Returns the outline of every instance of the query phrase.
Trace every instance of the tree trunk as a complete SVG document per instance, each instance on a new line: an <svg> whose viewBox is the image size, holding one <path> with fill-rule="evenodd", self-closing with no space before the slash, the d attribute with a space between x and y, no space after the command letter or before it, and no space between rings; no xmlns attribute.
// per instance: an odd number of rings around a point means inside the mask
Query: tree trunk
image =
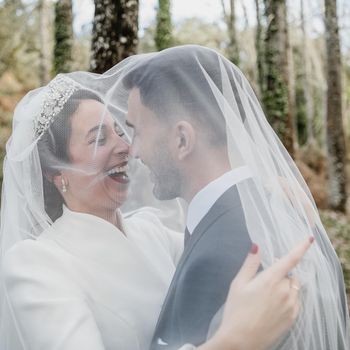
<svg viewBox="0 0 350 350"><path fill-rule="evenodd" d="M139 0L95 0L95 12L93 24L92 43L91 71L98 73L102 73L129 56L136 54L138 41L138 20Z"/></svg>
<svg viewBox="0 0 350 350"><path fill-rule="evenodd" d="M54 70L55 74L68 72L71 70L72 56L73 34L73 29L72 0L58 0L55 6L55 33L54 56Z"/></svg>
<svg viewBox="0 0 350 350"><path fill-rule="evenodd" d="M156 27L155 40L156 46L158 51L171 47L173 42L172 33L172 26L170 8L170 0L159 0L159 5L157 15L157 23Z"/></svg>
<svg viewBox="0 0 350 350"><path fill-rule="evenodd" d="M325 0L325 17L326 37L327 59L327 83L328 87L327 100L327 139L328 159L329 185L330 189L329 194L329 203L332 209L345 212L346 206L346 167L345 169L346 153L345 140L343 127L342 110L341 62L340 45L337 14L337 5L336 0Z"/></svg>
<svg viewBox="0 0 350 350"><path fill-rule="evenodd" d="M46 0L39 0L38 4L39 18L39 22L40 52L40 56L39 71L40 81L41 85L45 85L49 82L50 78L51 65L50 64L50 41L51 43L50 36L50 14L49 9L50 11L49 5Z"/></svg>
<svg viewBox="0 0 350 350"><path fill-rule="evenodd" d="M257 24L256 31L255 43L256 51L256 55L258 75L258 83L260 91L260 97L262 97L264 93L265 89L265 79L264 62L264 58L265 52L264 54L263 32L261 20L261 15L260 0L255 0Z"/></svg>
<svg viewBox="0 0 350 350"><path fill-rule="evenodd" d="M249 29L249 25L248 12L246 5L244 2L241 2L241 5L243 9L244 21L244 31L247 31Z"/></svg>
<svg viewBox="0 0 350 350"><path fill-rule="evenodd" d="M286 0L265 0L267 18L268 22L265 41L266 82L266 87L263 100L268 119L276 132L292 157L294 156L294 145L295 131L294 120L292 110L290 84L289 45L287 19Z"/></svg>
<svg viewBox="0 0 350 350"><path fill-rule="evenodd" d="M227 13L224 2L224 0L221 0L223 10L224 14L224 18L227 26L229 41L227 52L228 57L234 64L238 65L239 63L239 49L238 45L236 27L235 8L235 4L234 0L230 0L230 3L229 12Z"/></svg>

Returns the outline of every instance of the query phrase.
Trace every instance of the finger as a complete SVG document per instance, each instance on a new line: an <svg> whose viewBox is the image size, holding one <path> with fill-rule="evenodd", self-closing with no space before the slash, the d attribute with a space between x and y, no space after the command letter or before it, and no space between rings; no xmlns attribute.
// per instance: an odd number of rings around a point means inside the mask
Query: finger
<svg viewBox="0 0 350 350"><path fill-rule="evenodd" d="M290 291L294 294L298 294L301 287L299 282L297 278L296 277L293 277L289 278L290 287Z"/></svg>
<svg viewBox="0 0 350 350"><path fill-rule="evenodd" d="M248 283L256 274L260 265L260 255L258 247L256 244L253 244L251 250L247 256L243 264L235 278L233 282L234 285L240 285Z"/></svg>
<svg viewBox="0 0 350 350"><path fill-rule="evenodd" d="M262 278L266 278L277 281L283 279L287 275L289 271L293 269L300 261L312 244L314 240L314 236L312 236L300 243L294 248L285 256L275 263L270 267L263 272Z"/></svg>

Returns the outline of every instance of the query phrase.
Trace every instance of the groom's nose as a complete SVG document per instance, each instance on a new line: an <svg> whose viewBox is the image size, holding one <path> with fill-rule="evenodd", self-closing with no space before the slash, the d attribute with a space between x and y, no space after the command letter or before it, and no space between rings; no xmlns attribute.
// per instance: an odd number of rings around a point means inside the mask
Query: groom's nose
<svg viewBox="0 0 350 350"><path fill-rule="evenodd" d="M129 152L130 156L136 159L140 158L137 145L136 146L134 142L132 142L129 147Z"/></svg>

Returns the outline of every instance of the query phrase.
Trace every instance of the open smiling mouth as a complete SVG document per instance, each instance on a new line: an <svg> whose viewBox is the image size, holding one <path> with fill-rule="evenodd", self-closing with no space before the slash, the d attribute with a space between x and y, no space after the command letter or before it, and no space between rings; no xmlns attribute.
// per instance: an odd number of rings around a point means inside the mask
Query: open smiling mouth
<svg viewBox="0 0 350 350"><path fill-rule="evenodd" d="M107 176L110 178L114 181L125 184L129 183L129 178L127 174L128 168L128 164L126 163L121 164L123 165L116 166L110 169L106 172Z"/></svg>

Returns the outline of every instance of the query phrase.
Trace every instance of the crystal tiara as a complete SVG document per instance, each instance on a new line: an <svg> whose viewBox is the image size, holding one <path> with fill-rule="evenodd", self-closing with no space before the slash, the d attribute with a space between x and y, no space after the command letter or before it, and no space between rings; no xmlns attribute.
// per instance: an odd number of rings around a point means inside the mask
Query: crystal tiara
<svg viewBox="0 0 350 350"><path fill-rule="evenodd" d="M35 118L34 123L34 129L36 138L41 136L49 127L53 121L55 116L62 110L65 104L75 91L79 90L79 86L72 80L66 77L61 75L52 80L47 86L48 90L44 99L40 114Z"/></svg>

